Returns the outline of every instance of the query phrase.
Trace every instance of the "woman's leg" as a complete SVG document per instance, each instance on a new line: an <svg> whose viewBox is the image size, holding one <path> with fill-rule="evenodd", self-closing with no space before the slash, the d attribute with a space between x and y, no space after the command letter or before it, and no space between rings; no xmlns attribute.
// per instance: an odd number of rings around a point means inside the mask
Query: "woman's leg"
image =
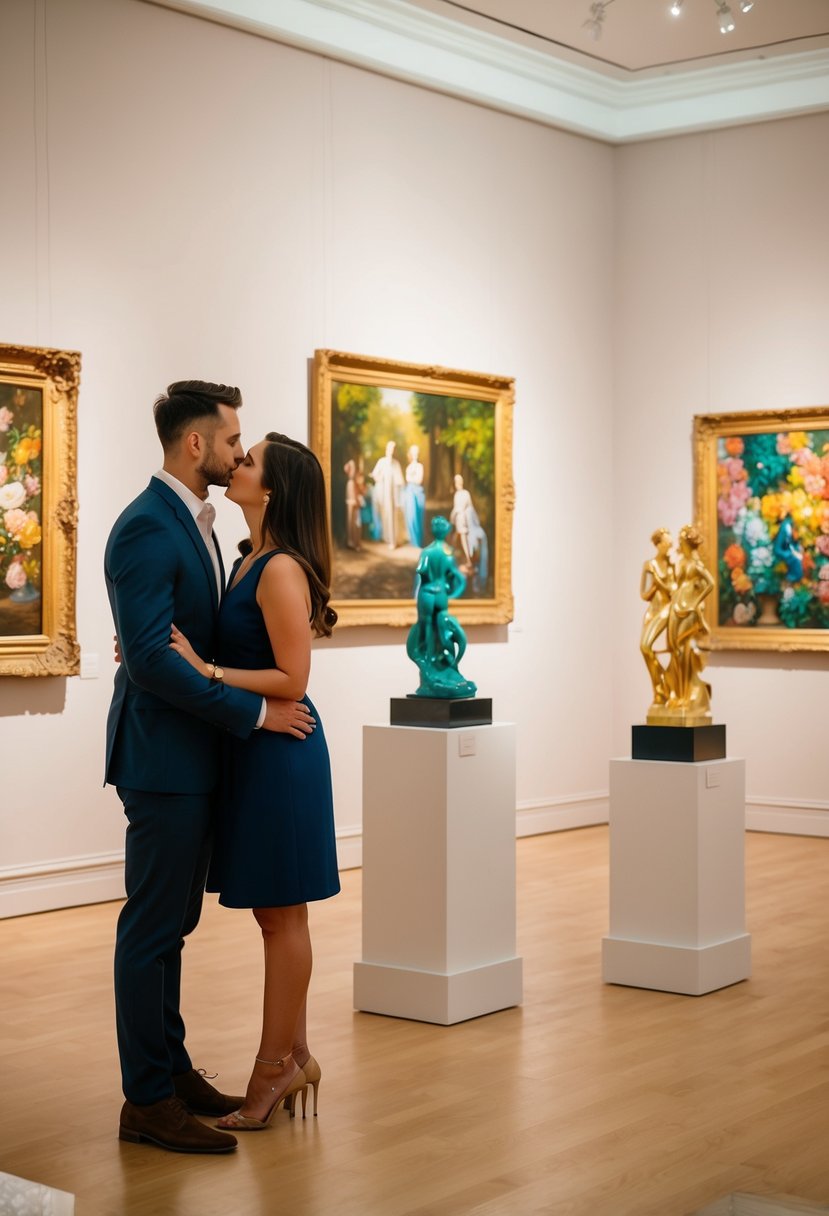
<svg viewBox="0 0 829 1216"><path fill-rule="evenodd" d="M307 1043L307 1000L304 1000L295 1028L292 1053L295 1061L300 1067L304 1066L310 1055Z"/></svg>
<svg viewBox="0 0 829 1216"><path fill-rule="evenodd" d="M263 1058L276 1059L290 1053L295 1041L295 1030L305 1004L312 966L312 954L306 903L288 907L253 910L262 931L265 950L265 975L262 1035L257 1055Z"/></svg>
<svg viewBox="0 0 829 1216"><path fill-rule="evenodd" d="M280 1095L290 1084L300 1065L294 1061L292 1053L299 1027L304 1032L304 1013L312 963L312 955L306 904L252 910L264 937L265 973L262 1034L241 1114L258 1119L265 1119ZM228 1127L233 1127L233 1116L228 1116ZM281 1060L283 1064L261 1062Z"/></svg>

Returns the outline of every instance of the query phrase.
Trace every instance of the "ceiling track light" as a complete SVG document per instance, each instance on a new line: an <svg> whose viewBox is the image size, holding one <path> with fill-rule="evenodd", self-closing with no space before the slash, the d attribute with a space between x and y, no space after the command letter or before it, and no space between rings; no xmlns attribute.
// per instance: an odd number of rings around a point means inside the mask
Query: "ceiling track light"
<svg viewBox="0 0 829 1216"><path fill-rule="evenodd" d="M720 31L723 35L734 31L735 24L732 12L726 0L715 0Z"/></svg>
<svg viewBox="0 0 829 1216"><path fill-rule="evenodd" d="M590 16L583 24L583 28L587 29L589 34L594 41L598 41L601 37L607 7L615 0L593 0L589 8Z"/></svg>
<svg viewBox="0 0 829 1216"><path fill-rule="evenodd" d="M590 15L583 25L594 40L600 40L607 7L615 0L593 0L589 8ZM735 25L733 14L727 0L714 0L720 32L725 35L734 31ZM684 0L672 0L669 10L672 16L679 17L683 10ZM738 0L740 12L744 14L751 12L756 0Z"/></svg>

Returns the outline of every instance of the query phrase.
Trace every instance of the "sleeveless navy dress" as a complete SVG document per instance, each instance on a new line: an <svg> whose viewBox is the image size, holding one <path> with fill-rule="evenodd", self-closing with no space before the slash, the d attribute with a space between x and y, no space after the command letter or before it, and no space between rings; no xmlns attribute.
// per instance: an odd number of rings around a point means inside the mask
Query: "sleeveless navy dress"
<svg viewBox="0 0 829 1216"><path fill-rule="evenodd" d="M337 864L329 754L319 715L307 696L302 699L318 723L312 734L301 740L287 734L256 730L246 741L227 735L212 861L206 890L220 892L219 903L236 908L288 906L328 898L340 890ZM262 613L256 601L257 586L268 559L281 551L275 550L258 558L235 587L233 581L241 558L234 564L231 581L221 604L217 663L230 668L264 669L276 665Z"/></svg>

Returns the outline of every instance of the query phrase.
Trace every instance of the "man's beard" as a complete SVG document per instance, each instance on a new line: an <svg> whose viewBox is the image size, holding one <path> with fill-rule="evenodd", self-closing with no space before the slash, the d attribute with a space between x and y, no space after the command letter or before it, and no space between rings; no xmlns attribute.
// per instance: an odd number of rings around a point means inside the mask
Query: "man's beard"
<svg viewBox="0 0 829 1216"><path fill-rule="evenodd" d="M197 473L203 477L206 485L213 485L225 487L229 485L233 470L220 464L211 445L206 451L203 460L196 468Z"/></svg>

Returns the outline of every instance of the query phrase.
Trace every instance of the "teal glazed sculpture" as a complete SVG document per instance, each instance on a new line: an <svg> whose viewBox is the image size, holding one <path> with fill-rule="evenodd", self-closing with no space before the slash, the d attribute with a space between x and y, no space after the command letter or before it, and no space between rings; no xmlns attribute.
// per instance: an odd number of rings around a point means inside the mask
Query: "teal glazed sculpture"
<svg viewBox="0 0 829 1216"><path fill-rule="evenodd" d="M417 596L417 620L410 630L407 641L407 654L419 668L421 682L415 696L451 699L475 696L477 685L463 678L457 668L466 648L466 636L460 624L448 611L449 599L461 596L466 586L466 579L458 569L451 548L445 543L452 526L444 516L437 516L432 520L431 528L434 539L421 553L416 570L420 580Z"/></svg>

